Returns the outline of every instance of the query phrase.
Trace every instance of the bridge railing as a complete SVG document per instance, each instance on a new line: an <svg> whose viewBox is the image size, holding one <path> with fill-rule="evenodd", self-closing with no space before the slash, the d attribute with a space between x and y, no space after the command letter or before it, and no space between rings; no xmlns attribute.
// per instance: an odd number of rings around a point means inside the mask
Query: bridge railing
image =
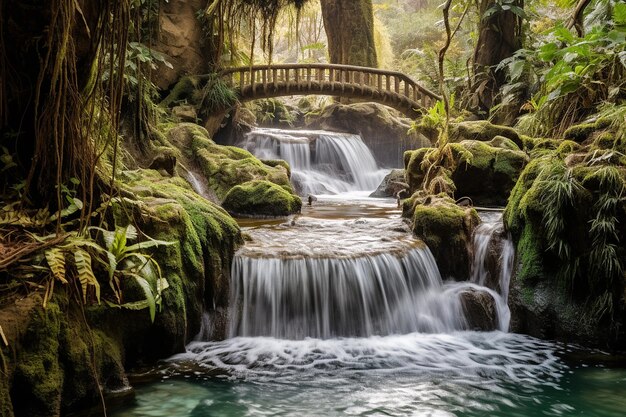
<svg viewBox="0 0 626 417"><path fill-rule="evenodd" d="M245 86L252 86L253 92L257 88L267 88L281 84L286 85L287 89L291 86L305 86L310 90L316 86L325 83L354 86L395 93L423 106L428 107L436 100L441 99L438 95L425 88L403 73L366 67L330 64L279 64L277 65L262 65L232 68L225 69L220 73L223 78L233 86L238 86L242 92Z"/></svg>

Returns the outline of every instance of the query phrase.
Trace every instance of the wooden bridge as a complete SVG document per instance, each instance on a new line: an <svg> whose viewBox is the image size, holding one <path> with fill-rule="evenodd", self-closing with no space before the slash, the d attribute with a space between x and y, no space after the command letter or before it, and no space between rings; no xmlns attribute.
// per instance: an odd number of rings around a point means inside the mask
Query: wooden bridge
<svg viewBox="0 0 626 417"><path fill-rule="evenodd" d="M413 119L421 114L420 110L431 106L441 97L423 87L406 75L399 72L354 66L329 64L281 64L230 68L221 71L220 75L231 87L235 88L242 102L265 98L294 95L329 95L356 100L377 102L396 109Z"/></svg>

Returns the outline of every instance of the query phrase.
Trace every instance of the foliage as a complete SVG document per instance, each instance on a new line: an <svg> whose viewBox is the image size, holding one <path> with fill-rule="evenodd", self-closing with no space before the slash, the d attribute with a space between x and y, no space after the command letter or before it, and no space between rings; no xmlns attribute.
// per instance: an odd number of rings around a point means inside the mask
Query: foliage
<svg viewBox="0 0 626 417"><path fill-rule="evenodd" d="M54 294L55 283L78 289L80 298L85 305L93 298L99 304L101 300L101 287L97 277L98 269L95 261L106 274L117 304L107 304L130 309L149 309L151 319L154 320L156 308L160 305L162 291L168 287L167 280L161 276L159 264L144 251L159 245L169 245L173 243L149 239L132 245L126 243L139 237L134 226L109 231L93 226L87 230L101 232L103 244L88 234L76 231L76 212L83 203L68 192L66 196L69 206L50 215L48 209L30 210L21 209L17 202L0 209L0 247L15 247L5 255L0 263L0 277L4 278L1 288L10 287L11 280L28 283L32 288L44 290L43 303L45 307ZM138 301L123 303L122 281L125 277L135 280L143 291L144 299ZM61 230L72 230L58 234L47 231L57 220L63 220ZM99 213L108 205L104 204L95 214Z"/></svg>
<svg viewBox="0 0 626 417"><path fill-rule="evenodd" d="M612 318L623 292L625 263L624 256L626 236L620 226L626 216L626 184L622 167L605 158L599 159L596 151L589 152L582 163L567 167L558 150L547 153L531 162L523 173L511 195L504 216L506 225L518 238L518 252L522 260L521 280L541 280L546 269L546 277L554 273L558 282L570 297L581 299L587 302L587 318L595 323L604 318Z"/></svg>
<svg viewBox="0 0 626 417"><path fill-rule="evenodd" d="M139 236L134 226L130 225L124 228L118 227L112 232L98 227L89 228L101 233L104 244L97 252L106 257L107 262L105 266L108 273L110 287L118 304L108 303L109 305L134 310L148 308L151 320L154 321L156 308L161 306L161 294L169 285L166 279L162 277L160 267L156 260L143 251L156 246L170 245L175 243L151 239L131 245L127 244L129 240L136 240ZM145 298L138 301L123 302L122 280L131 278L139 285Z"/></svg>
<svg viewBox="0 0 626 417"><path fill-rule="evenodd" d="M238 102L238 97L234 90L223 80L216 74L212 74L206 84L202 91L201 108L203 112L207 115L230 109Z"/></svg>
<svg viewBox="0 0 626 417"><path fill-rule="evenodd" d="M503 61L498 67L507 69L509 76L509 84L502 90L505 96L513 93L521 87L534 84L538 84L538 90L522 109L530 113L518 125L526 133L535 136L561 136L567 127L589 115L590 110L604 102L617 103L624 99L626 64L626 4L615 4L612 15L600 25L595 25L582 37L576 36L563 24L559 24L543 33L541 38L533 48L520 50L512 57Z"/></svg>

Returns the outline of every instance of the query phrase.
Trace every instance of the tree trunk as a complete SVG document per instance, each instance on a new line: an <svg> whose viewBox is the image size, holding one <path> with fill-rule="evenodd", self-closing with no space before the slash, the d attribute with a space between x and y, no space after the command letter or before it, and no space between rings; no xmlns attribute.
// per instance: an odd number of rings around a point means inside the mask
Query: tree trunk
<svg viewBox="0 0 626 417"><path fill-rule="evenodd" d="M481 20L479 26L479 36L474 55L474 74L473 91L477 100L477 105L480 110L488 113L496 102L500 87L506 82L506 72L496 70L496 66L503 60L512 56L522 45L522 18L510 11L500 11L486 18L482 18L488 10L496 4L496 0L480 0L480 12ZM514 5L522 9L524 4L523 0L517 0Z"/></svg>
<svg viewBox="0 0 626 417"><path fill-rule="evenodd" d="M100 50L109 50L111 44L104 44L104 39L111 39L111 33L116 30L128 31L125 21L112 22L123 1L103 2L49 0L39 4L14 0L0 1L0 78L6 83L0 87L0 127L5 134L2 138L2 145L15 155L21 172L0 174L0 179L10 185L26 176L26 185L31 201L38 206L49 205L51 209L61 208L64 203L60 196L59 187L75 178L79 180L82 191L78 196L85 200L95 168L95 150L90 139L95 116L88 111L101 70L94 65ZM109 102L115 102L115 98L109 95ZM3 174L14 178L2 178Z"/></svg>
<svg viewBox="0 0 626 417"><path fill-rule="evenodd" d="M373 67L377 67L377 58L374 37L373 8L371 0L321 0L321 5L324 25L328 40L328 46L331 63Z"/></svg>

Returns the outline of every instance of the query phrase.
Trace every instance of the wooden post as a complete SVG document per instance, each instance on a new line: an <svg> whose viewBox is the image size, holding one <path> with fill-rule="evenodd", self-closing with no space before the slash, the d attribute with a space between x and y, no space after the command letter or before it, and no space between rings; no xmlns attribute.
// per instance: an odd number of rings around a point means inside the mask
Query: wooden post
<svg viewBox="0 0 626 417"><path fill-rule="evenodd" d="M394 85L395 93L400 94L400 81L398 77L396 76L394 76Z"/></svg>
<svg viewBox="0 0 626 417"><path fill-rule="evenodd" d="M278 71L275 67L272 71L272 77L273 89L276 90L277 90L277 85Z"/></svg>

